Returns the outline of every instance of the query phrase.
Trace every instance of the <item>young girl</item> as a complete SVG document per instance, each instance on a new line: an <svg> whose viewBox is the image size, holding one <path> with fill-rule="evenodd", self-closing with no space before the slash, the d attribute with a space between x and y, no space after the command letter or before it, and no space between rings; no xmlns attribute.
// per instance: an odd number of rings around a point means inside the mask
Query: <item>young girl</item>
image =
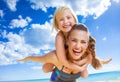
<svg viewBox="0 0 120 82"><path fill-rule="evenodd" d="M67 48L66 43L66 38L68 34L68 33L71 29L74 24L77 23L78 23L78 22L77 18L75 14L71 8L67 6L61 6L63 7L59 7L56 11L54 15L53 22L53 29L54 29L59 32L57 33L56 38L56 51L54 51L47 54L50 54L55 52L60 62L66 67L73 70L77 70L81 71L82 68L80 67L81 63L81 60L79 63L78 61L73 63L68 61L65 54L65 49ZM110 59L103 61L99 60L96 56L95 51L95 39L90 36L89 49L88 49L91 55L93 55L92 62L93 67L95 68L99 68L103 65L100 64L105 64L111 61L111 59ZM43 70L45 72L47 72L52 71L53 67L53 65L49 63L45 64L44 63ZM85 57L89 60L91 60L90 57L88 57L85 56L81 58L85 58ZM94 48L94 49L92 48L93 46Z"/></svg>
<svg viewBox="0 0 120 82"><path fill-rule="evenodd" d="M53 29L54 29L59 32L57 33L56 38L56 51L55 51L58 58L61 63L65 66L71 69L78 70L82 69L79 67L81 66L79 66L67 61L65 53L65 48L67 47L66 45L66 41L67 33L71 30L72 26L76 23L78 23L77 17L76 16L71 8L67 6L61 6L63 7L59 7L56 11L54 15L53 22ZM52 64L45 64L43 67L43 71L45 72L49 72L48 71L52 66Z"/></svg>

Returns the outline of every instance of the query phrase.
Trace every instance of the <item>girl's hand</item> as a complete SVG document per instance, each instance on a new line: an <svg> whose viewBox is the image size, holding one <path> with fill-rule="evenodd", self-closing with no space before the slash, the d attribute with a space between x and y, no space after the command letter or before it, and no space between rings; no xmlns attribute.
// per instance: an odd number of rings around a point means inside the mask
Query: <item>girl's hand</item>
<svg viewBox="0 0 120 82"><path fill-rule="evenodd" d="M77 61L73 61L73 63L78 64L76 65L83 66L85 64L91 64L92 60L92 56L90 55L86 56L86 57L82 59Z"/></svg>
<svg viewBox="0 0 120 82"><path fill-rule="evenodd" d="M77 72L81 72L86 69L87 69L89 63L90 64L91 64L92 58L91 54L90 56L89 54L88 56L84 58L81 60L77 61L73 61L73 65L72 63L74 69L73 70Z"/></svg>

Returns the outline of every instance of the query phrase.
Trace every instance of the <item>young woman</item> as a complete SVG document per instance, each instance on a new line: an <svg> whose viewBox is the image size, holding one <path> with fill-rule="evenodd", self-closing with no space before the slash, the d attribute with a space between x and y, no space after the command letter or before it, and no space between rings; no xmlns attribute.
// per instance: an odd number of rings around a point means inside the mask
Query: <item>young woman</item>
<svg viewBox="0 0 120 82"><path fill-rule="evenodd" d="M82 60L82 56L83 57L86 55L88 55L90 58L87 62L91 63L91 59L92 59L90 55L92 54L89 53L89 49L88 45L90 40L88 39L90 39L89 35L90 37L88 30L86 26L81 24L75 24L72 28L68 33L67 37L66 44L68 47L66 50L66 56L68 61L74 62L78 62ZM56 54L54 53L51 54L49 54L42 56L30 56L25 58L21 60L20 61L24 62L30 60L37 62L50 63L55 65L55 69L53 70L53 74L56 74L55 79L54 77L54 81L52 78L52 82L76 82L76 79L80 77L80 76L83 77L87 77L88 73L87 72L87 65L89 64L81 65L81 67L83 67L80 72L80 70L75 70L69 69L69 68L64 66L64 64L60 62Z"/></svg>

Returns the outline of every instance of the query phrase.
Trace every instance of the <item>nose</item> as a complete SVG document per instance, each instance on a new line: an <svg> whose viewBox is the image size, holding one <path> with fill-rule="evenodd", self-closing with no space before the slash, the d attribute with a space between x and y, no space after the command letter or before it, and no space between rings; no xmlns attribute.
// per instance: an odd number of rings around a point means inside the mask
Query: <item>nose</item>
<svg viewBox="0 0 120 82"><path fill-rule="evenodd" d="M76 43L75 48L81 50L81 43L77 42L79 43Z"/></svg>
<svg viewBox="0 0 120 82"><path fill-rule="evenodd" d="M68 21L68 19L66 17L64 20L65 25Z"/></svg>

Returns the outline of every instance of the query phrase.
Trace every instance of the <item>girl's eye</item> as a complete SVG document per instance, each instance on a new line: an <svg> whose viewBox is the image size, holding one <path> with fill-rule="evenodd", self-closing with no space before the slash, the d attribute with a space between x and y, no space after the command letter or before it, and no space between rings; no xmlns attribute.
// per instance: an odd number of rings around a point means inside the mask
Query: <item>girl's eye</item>
<svg viewBox="0 0 120 82"><path fill-rule="evenodd" d="M67 17L67 19L70 19L72 17Z"/></svg>
<svg viewBox="0 0 120 82"><path fill-rule="evenodd" d="M63 21L65 19L60 19L60 21Z"/></svg>

